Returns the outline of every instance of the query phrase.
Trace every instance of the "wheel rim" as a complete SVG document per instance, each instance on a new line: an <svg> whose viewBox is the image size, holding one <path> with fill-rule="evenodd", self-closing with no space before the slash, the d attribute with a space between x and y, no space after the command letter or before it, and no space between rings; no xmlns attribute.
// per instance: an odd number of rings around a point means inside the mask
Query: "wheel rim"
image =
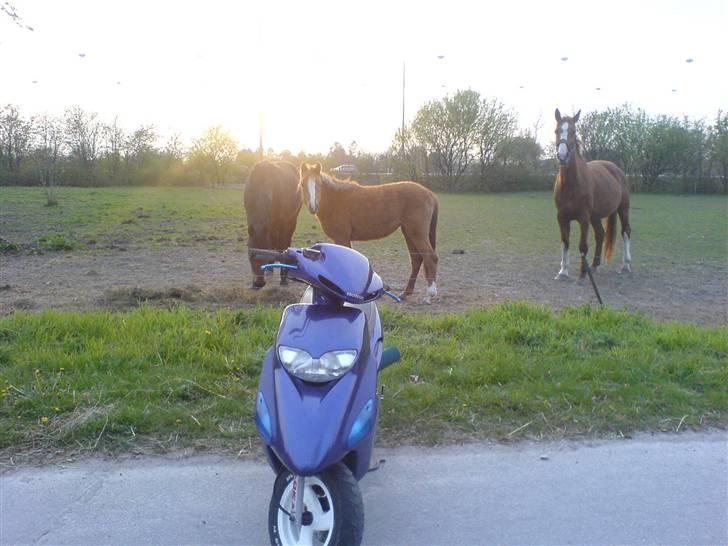
<svg viewBox="0 0 728 546"><path fill-rule="evenodd" d="M334 506L330 491L323 481L315 477L306 477L304 488L304 511L311 512L313 519L311 525L302 526L298 542L294 538L294 526L286 513L279 509L277 521L280 538L284 546L328 546L333 535L334 519ZM290 480L279 500L280 504L286 511L290 511L293 485L293 480Z"/></svg>

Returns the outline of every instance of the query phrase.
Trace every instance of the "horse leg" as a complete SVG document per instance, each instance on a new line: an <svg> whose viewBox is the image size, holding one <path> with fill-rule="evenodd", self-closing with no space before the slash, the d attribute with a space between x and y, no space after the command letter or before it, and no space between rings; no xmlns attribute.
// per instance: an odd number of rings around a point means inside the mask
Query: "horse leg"
<svg viewBox="0 0 728 546"><path fill-rule="evenodd" d="M400 295L401 299L405 299L413 293L417 277L418 277L420 268L423 262L423 258L421 253L417 251L417 249L406 231L402 229L403 234L405 239L410 257L411 265L411 271L409 279L404 292Z"/></svg>
<svg viewBox="0 0 728 546"><path fill-rule="evenodd" d="M279 237L276 243L276 249L281 251L285 250L290 246L293 234L295 230L295 222L296 218L294 216L293 222L288 222L288 224L282 231L278 233ZM288 269L284 268L280 268L280 286L288 286Z"/></svg>
<svg viewBox="0 0 728 546"><path fill-rule="evenodd" d="M581 263L580 280L582 280L586 277L588 264L587 260L588 246L589 216L586 215L579 219L580 229L580 235L579 250L581 258Z"/></svg>
<svg viewBox="0 0 728 546"><path fill-rule="evenodd" d="M623 260L621 273L631 273L631 265L630 267L631 260L630 245L631 227L629 223L629 210L626 208L619 208L618 213L622 227L623 249Z"/></svg>
<svg viewBox="0 0 728 546"><path fill-rule="evenodd" d="M254 291L264 287L266 283L263 270L261 268L264 262L259 259L250 257L251 270L253 274L253 282L251 287Z"/></svg>
<svg viewBox="0 0 728 546"><path fill-rule="evenodd" d="M562 245L562 256L560 270L554 280L565 280L569 278L568 270L569 264L569 257L568 253L569 245L570 221L562 217L558 217L558 221L560 229Z"/></svg>
<svg viewBox="0 0 728 546"><path fill-rule="evenodd" d="M605 235L605 231L600 218L591 218L591 224L594 230L595 238L595 252L591 266L594 272L596 272L601 263L602 249Z"/></svg>
<svg viewBox="0 0 728 546"><path fill-rule="evenodd" d="M421 232L417 231L410 239L420 262L424 265L425 275L428 287L423 303L427 304L431 304L432 297L437 296L436 277L438 258L430 242L427 229ZM415 277L418 272L414 272Z"/></svg>
<svg viewBox="0 0 728 546"><path fill-rule="evenodd" d="M434 250L426 238L423 243L425 250L425 254L423 258L424 262L425 276L428 284L427 293L422 303L431 304L431 298L437 295L436 278L438 258Z"/></svg>

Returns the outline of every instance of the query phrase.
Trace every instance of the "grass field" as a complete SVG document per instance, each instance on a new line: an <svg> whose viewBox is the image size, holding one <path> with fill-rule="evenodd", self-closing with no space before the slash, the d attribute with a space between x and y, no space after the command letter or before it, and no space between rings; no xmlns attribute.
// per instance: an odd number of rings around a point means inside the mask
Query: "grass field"
<svg viewBox="0 0 728 546"><path fill-rule="evenodd" d="M13 243L32 244L43 238L61 237L77 250L95 250L122 245L131 248L161 249L178 246L200 246L211 249L228 248L244 250L246 236L241 189L175 188L58 188L59 207L46 207L42 190L37 188L0 188L0 236ZM474 252L530 253L559 248L554 206L550 192L504 194L440 194L441 212L438 227L438 241L442 254L464 247ZM725 260L728 246L728 199L724 196L683 196L634 194L632 200L633 246L646 256L674 255L677 261L700 259ZM301 211L294 244L304 244L308 241L325 239L316 221L305 209ZM399 234L383 240L357 244L365 253L376 255L402 249L403 242Z"/></svg>
<svg viewBox="0 0 728 546"><path fill-rule="evenodd" d="M386 444L439 442L492 438L591 436L647 429L672 431L709 425L724 425L728 410L728 338L725 329L675 324L657 324L643 317L588 307L566 310L557 315L544 308L523 304L507 304L461 314L430 317L386 310L384 316L388 344L400 346L404 359L381 376L388 389L381 418L381 441ZM145 307L126 313L17 313L0 319L0 448L6 457L61 452L165 451L189 447L244 451L257 447L251 416L260 363L275 334L280 313L273 309L209 312L179 308L168 310Z"/></svg>
<svg viewBox="0 0 728 546"><path fill-rule="evenodd" d="M677 430L708 425L725 426L728 406L728 330L726 326L728 231L728 199L724 196L633 195L632 208L634 276L599 273L599 284L614 308L638 308L640 314L582 306L592 289L553 281L560 252L553 204L549 193L442 195L438 232L442 304L383 309L389 342L401 346L404 361L383 374L388 394L380 423L384 443L434 443L468 439L617 434L638 430ZM188 308L175 301L111 313L83 295L115 281L172 293L189 277L171 275L193 263L206 284L239 296L239 280L248 278L242 190L194 188L59 188L59 207L45 207L41 189L0 187L0 309L10 309L0 320L0 449L5 459L72 451L164 451L187 447L246 451L256 448L251 406L262 354L273 341L281 308L234 307L236 302ZM406 256L401 234L356 245L392 278L405 275ZM325 240L315 219L302 209L293 245ZM654 316L664 320L680 319L716 325L711 327L653 321ZM45 302L25 313L17 302ZM74 298L87 301L74 312ZM513 303L520 298L537 304Z"/></svg>

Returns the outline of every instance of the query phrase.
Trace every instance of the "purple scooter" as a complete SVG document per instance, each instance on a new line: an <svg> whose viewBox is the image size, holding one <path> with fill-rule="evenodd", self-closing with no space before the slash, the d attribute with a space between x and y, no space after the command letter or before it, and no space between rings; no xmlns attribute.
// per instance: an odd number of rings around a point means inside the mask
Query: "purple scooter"
<svg viewBox="0 0 728 546"><path fill-rule="evenodd" d="M380 399L377 389L377 373L400 359L397 348L384 349L382 326L375 301L384 295L399 299L389 292L364 255L348 247L321 243L304 249L291 248L282 252L252 249L250 253L274 262L263 268L288 268L288 278L309 284L300 303L286 307L281 320L275 345L265 354L256 401L255 420L268 462L277 475L269 508L268 522L271 544L283 546L298 545L359 546L363 537L364 509L358 482L371 468L371 460Z"/></svg>

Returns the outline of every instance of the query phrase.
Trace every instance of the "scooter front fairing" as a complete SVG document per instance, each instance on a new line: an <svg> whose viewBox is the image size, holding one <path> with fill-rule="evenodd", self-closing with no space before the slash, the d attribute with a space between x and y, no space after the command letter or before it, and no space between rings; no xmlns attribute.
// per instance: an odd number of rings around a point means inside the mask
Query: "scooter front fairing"
<svg viewBox="0 0 728 546"><path fill-rule="evenodd" d="M379 401L376 392L377 364L381 354L381 328L377 316L374 324L367 324L365 313L359 308L298 304L286 308L279 330L276 346L267 352L263 365L256 408L256 421L269 462L277 473L283 465L296 475L313 476L343 459L358 481L369 468ZM290 346L305 350L315 358L329 351L353 349L358 350L357 361L352 369L337 379L323 383L311 383L295 377L288 372L279 361L276 350L279 345Z"/></svg>

